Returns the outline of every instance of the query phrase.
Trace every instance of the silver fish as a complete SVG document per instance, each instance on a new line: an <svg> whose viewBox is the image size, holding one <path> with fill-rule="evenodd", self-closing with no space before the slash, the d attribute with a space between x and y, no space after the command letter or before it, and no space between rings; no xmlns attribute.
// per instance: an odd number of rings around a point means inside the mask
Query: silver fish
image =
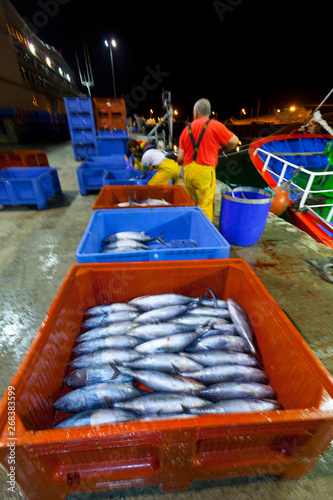
<svg viewBox="0 0 333 500"><path fill-rule="evenodd" d="M218 365L211 367L206 367L196 372L186 373L182 373L182 376L187 377L188 376L205 384L214 384L220 382L234 381L247 382L268 383L268 376L260 369L253 367L238 365Z"/></svg>
<svg viewBox="0 0 333 500"><path fill-rule="evenodd" d="M133 240L139 242L144 243L156 240L160 241L162 237L163 232L157 237L156 238L145 234L145 232L125 231L124 232L120 232L111 234L107 236L103 239L102 243L107 244L122 240Z"/></svg>
<svg viewBox="0 0 333 500"><path fill-rule="evenodd" d="M247 398L264 399L275 399L276 395L275 391L270 386L257 383L252 383L226 382L211 385L199 392L201 396L212 401Z"/></svg>
<svg viewBox="0 0 333 500"><path fill-rule="evenodd" d="M192 332L188 332L162 337L152 340L143 343L134 348L138 352L142 354L148 354L160 352L179 352L185 349L190 345L197 339L203 335L204 329L202 329Z"/></svg>
<svg viewBox="0 0 333 500"><path fill-rule="evenodd" d="M208 406L212 406L212 403L196 396L190 395L153 392L137 397L128 401L116 402L112 405L116 408L121 408L140 415L151 414L167 414L184 413L184 406L188 409Z"/></svg>
<svg viewBox="0 0 333 500"><path fill-rule="evenodd" d="M199 327L203 327L207 325L212 325L212 328L215 328L215 319L214 317L214 322L210 317L204 316L199 316L187 314L183 315L170 320L170 322L175 324L182 325L191 326L194 328ZM224 325L228 322L227 321L221 318L217 318L217 321L222 321Z"/></svg>
<svg viewBox="0 0 333 500"><path fill-rule="evenodd" d="M214 299L203 298L200 303L204 306L208 306L212 307L216 306L215 303ZM227 307L227 302L225 301L220 299L216 299L217 301L217 307L226 309Z"/></svg>
<svg viewBox="0 0 333 500"><path fill-rule="evenodd" d="M109 325L105 327L99 327L93 328L85 332L77 337L75 341L81 342L110 336L115 335L115 336L125 334L139 325L132 321L123 321L125 322L120 322Z"/></svg>
<svg viewBox="0 0 333 500"><path fill-rule="evenodd" d="M92 385L77 389L70 392L58 399L53 405L56 410L59 410L65 413L77 413L81 411L86 411L90 409L104 408L110 405L109 400L113 402L127 400L136 397L140 395L140 391L134 387L131 383L102 383L100 384Z"/></svg>
<svg viewBox="0 0 333 500"><path fill-rule="evenodd" d="M111 364L120 364L125 361L129 361L141 357L141 354L137 351L133 349L105 349L100 351L96 351L93 353L87 354L83 354L75 358L69 362L69 366L75 368L82 368L104 364L110 363Z"/></svg>
<svg viewBox="0 0 333 500"><path fill-rule="evenodd" d="M267 411L276 410L281 408L280 404L276 401L273 400L269 401L264 401L256 399L236 399L224 401L221 401L209 407L200 409L201 408L190 409L189 413L199 415L217 413L247 413Z"/></svg>
<svg viewBox="0 0 333 500"><path fill-rule="evenodd" d="M185 325L179 325L168 322L163 323L157 323L140 325L135 327L127 333L128 336L132 336L144 340L152 340L156 338L171 335L178 333L182 333L186 332L193 331L193 327Z"/></svg>
<svg viewBox="0 0 333 500"><path fill-rule="evenodd" d="M175 375L158 371L148 370L135 370L127 368L119 367L119 369L122 374L132 376L135 380L140 382L149 388L155 391L188 394L196 394L206 387L202 384L194 380L188 379Z"/></svg>
<svg viewBox="0 0 333 500"><path fill-rule="evenodd" d="M134 337L129 337L125 335L120 335L116 336L105 337L83 342L77 345L72 351L77 354L90 353L99 350L112 348L116 349L133 348L140 344L141 340Z"/></svg>
<svg viewBox="0 0 333 500"><path fill-rule="evenodd" d="M186 305L192 303L197 302L201 299L174 293L164 293L166 294L148 295L135 298L128 302L128 304L139 308L144 311L148 311L159 308L164 307L176 305Z"/></svg>
<svg viewBox="0 0 333 500"><path fill-rule="evenodd" d="M245 353L250 351L248 343L238 336L220 335L216 335L203 338L188 347L186 351L193 352L199 352L205 350L220 349L230 351L242 352Z"/></svg>
<svg viewBox="0 0 333 500"><path fill-rule="evenodd" d="M236 352L229 352L221 350L206 350L208 351L194 352L181 352L180 355L189 358L206 367L227 364L237 364L241 365L248 366L258 367L258 362L255 357L251 354L242 353Z"/></svg>
<svg viewBox="0 0 333 500"><path fill-rule="evenodd" d="M212 318L230 318L230 314L228 309L220 309L212 307L206 306L202 307L198 307L186 313L187 314L199 316L208 316Z"/></svg>
<svg viewBox="0 0 333 500"><path fill-rule="evenodd" d="M230 298L227 299L228 308L232 321L236 327L239 334L250 346L250 350L253 354L257 355L257 351L254 345L254 334L246 313L244 310L237 302Z"/></svg>
<svg viewBox="0 0 333 500"><path fill-rule="evenodd" d="M216 335L227 335L238 336L238 333L235 326L234 325L230 323L226 323L225 325L221 325L221 329L214 329L213 324L209 325L211 329L206 333L203 336L203 338Z"/></svg>
<svg viewBox="0 0 333 500"><path fill-rule="evenodd" d="M195 307L195 305L173 305L171 306L165 306L155 309L147 311L141 314L135 318L136 322L141 324L152 323L157 323L171 320L172 319L183 314L187 311L192 307Z"/></svg>
<svg viewBox="0 0 333 500"><path fill-rule="evenodd" d="M54 428L63 428L83 426L92 426L135 420L136 416L132 413L117 409L111 408L113 409L102 409L98 410L81 412L77 414L71 416L65 419L54 426Z"/></svg>
<svg viewBox="0 0 333 500"><path fill-rule="evenodd" d="M114 303L110 304L103 304L92 307L84 311L84 315L87 316L97 316L104 315L110 312L114 312L129 311L135 312L137 309L133 306L130 305L126 303Z"/></svg>
<svg viewBox="0 0 333 500"><path fill-rule="evenodd" d="M81 326L86 329L93 328L110 325L111 324L120 322L131 321L135 319L139 316L139 312L127 311L120 311L118 312L112 312L102 315L98 316L94 316L84 321Z"/></svg>
<svg viewBox="0 0 333 500"><path fill-rule="evenodd" d="M121 240L106 245L102 247L101 251L104 252L122 251L126 249L144 250L148 250L149 248L148 246L141 242L133 240Z"/></svg>
<svg viewBox="0 0 333 500"><path fill-rule="evenodd" d="M131 369L146 370L151 370L174 373L195 371L201 369L202 365L195 361L187 357L174 353L154 353L156 354L151 354L139 359L123 363L122 365Z"/></svg>
<svg viewBox="0 0 333 500"><path fill-rule="evenodd" d="M126 376L121 374L109 364L105 364L103 365L99 365L86 368L80 368L75 370L69 374L64 378L64 383L73 389L84 387L88 385L92 385L100 383L109 382L113 381L117 377L116 383L133 382L133 377Z"/></svg>

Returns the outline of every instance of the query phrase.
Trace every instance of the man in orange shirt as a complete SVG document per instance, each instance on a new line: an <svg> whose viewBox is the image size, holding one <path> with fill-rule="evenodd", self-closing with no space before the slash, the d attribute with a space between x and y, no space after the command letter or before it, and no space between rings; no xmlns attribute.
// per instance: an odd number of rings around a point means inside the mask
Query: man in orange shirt
<svg viewBox="0 0 333 500"><path fill-rule="evenodd" d="M229 130L221 123L216 120L210 120L211 108L210 102L206 99L201 99L195 103L193 110L193 115L194 121L182 131L179 141L178 163L183 165L183 179L185 188L187 192L196 205L202 209L209 219L213 222L216 179L216 166L218 162L219 151L234 148L239 142L238 137Z"/></svg>

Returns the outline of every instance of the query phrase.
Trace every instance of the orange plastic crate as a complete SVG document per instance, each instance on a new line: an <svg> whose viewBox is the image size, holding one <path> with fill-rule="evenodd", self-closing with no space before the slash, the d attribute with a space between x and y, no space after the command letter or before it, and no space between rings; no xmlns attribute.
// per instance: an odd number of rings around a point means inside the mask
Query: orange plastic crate
<svg viewBox="0 0 333 500"><path fill-rule="evenodd" d="M94 113L95 117L96 129L99 130L108 130L119 129L126 130L126 105L124 100L120 98L93 98Z"/></svg>
<svg viewBox="0 0 333 500"><path fill-rule="evenodd" d="M11 151L7 151L0 153L0 168L6 168L10 166L18 167L23 166L49 166L47 155L44 151L20 150L13 150Z"/></svg>
<svg viewBox="0 0 333 500"><path fill-rule="evenodd" d="M147 199L147 198L164 200L175 207L188 206L195 206L195 205L182 186L173 186L103 186L98 195L93 205L93 209L99 209L120 208L115 206L119 203L128 202L129 200L128 195L132 200L136 196L137 201L142 201ZM132 208L140 208L140 206L136 206ZM162 204L159 206L166 206Z"/></svg>
<svg viewBox="0 0 333 500"><path fill-rule="evenodd" d="M15 442L15 466L16 480L22 491L30 499L63 499L70 493L157 485L162 491L188 488L194 479L208 479L251 474L273 474L283 478L300 477L308 472L333 438L333 386L332 377L288 319L248 265L240 258L207 261L178 261L154 263L84 264L72 266L58 292L42 325L10 384L15 389L16 405L14 437L8 418L8 390L0 401L0 463L9 472L10 443ZM270 384L276 391L283 410L245 414L207 415L168 420L138 421L88 427L51 429L54 414L52 405L61 394L63 380L85 309L104 302L130 300L135 296L173 291L198 296L209 287L221 298L232 297L244 307L252 324L263 360L263 367L270 378Z"/></svg>

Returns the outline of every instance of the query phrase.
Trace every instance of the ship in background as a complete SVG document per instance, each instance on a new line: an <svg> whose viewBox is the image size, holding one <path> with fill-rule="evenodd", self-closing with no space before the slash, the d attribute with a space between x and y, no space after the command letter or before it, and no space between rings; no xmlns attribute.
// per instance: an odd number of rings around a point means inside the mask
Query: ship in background
<svg viewBox="0 0 333 500"><path fill-rule="evenodd" d="M22 143L42 139L60 139L69 138L68 128L63 97L83 96L75 83L75 75L62 56L55 48L45 43L32 31L12 5L9 0L0 0L0 143Z"/></svg>

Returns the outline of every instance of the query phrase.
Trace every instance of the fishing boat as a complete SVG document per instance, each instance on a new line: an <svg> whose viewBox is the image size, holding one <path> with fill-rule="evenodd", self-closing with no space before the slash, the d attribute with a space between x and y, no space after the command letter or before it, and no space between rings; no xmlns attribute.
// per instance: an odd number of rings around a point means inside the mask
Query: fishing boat
<svg viewBox="0 0 333 500"><path fill-rule="evenodd" d="M249 154L252 162L263 178L272 189L277 186L286 187L290 192L290 199L287 210L287 214L294 225L307 233L317 241L333 248L333 135L327 134L318 134L300 133L296 133L277 135L273 135L253 141L249 148Z"/></svg>

